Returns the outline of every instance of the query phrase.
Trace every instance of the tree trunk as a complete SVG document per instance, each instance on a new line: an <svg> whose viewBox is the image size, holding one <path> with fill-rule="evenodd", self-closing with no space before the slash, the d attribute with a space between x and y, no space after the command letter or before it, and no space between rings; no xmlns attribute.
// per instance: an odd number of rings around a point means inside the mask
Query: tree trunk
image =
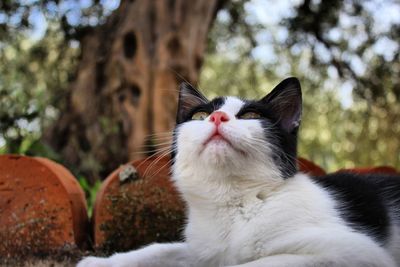
<svg viewBox="0 0 400 267"><path fill-rule="evenodd" d="M49 133L49 141L56 150L60 152L68 165L84 174L91 180L104 177L112 170L125 162L145 156L142 152L147 151L146 147L157 141L150 138L152 134L170 131L174 128L178 85L184 79L193 84L197 83L207 41L207 34L218 10L222 7L224 0L199 0L195 1L181 0L123 0L117 10L110 16L105 24L94 29L81 40L82 51L81 60L75 81L70 85L70 94L65 111Z"/></svg>

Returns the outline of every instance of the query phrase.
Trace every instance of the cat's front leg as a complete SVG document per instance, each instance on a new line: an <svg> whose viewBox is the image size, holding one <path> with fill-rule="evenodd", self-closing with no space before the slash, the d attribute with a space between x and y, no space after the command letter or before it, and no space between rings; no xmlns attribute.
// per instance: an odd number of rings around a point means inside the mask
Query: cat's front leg
<svg viewBox="0 0 400 267"><path fill-rule="evenodd" d="M281 254L277 255L270 256L253 261L238 265L226 266L224 267L301 267L318 267L331 267L335 265L315 265L316 261L312 256L304 255Z"/></svg>
<svg viewBox="0 0 400 267"><path fill-rule="evenodd" d="M172 243L168 244L153 244L138 250L129 252L116 254L108 258L90 257L85 258L78 263L77 267L188 267L193 266L188 248L185 243Z"/></svg>
<svg viewBox="0 0 400 267"><path fill-rule="evenodd" d="M369 257L368 255L356 255L350 258L339 255L300 255L284 254L280 254L259 259L255 261L250 262L238 265L224 267L396 267L396 265L391 257L384 256L376 258Z"/></svg>

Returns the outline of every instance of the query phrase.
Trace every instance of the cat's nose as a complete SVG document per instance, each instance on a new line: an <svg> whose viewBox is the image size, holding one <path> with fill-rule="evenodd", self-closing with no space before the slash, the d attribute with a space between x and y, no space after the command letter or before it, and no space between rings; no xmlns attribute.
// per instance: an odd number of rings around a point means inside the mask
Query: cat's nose
<svg viewBox="0 0 400 267"><path fill-rule="evenodd" d="M221 122L225 122L229 121L229 117L225 112L219 111L214 111L210 116L210 121L217 125L217 126L221 124Z"/></svg>

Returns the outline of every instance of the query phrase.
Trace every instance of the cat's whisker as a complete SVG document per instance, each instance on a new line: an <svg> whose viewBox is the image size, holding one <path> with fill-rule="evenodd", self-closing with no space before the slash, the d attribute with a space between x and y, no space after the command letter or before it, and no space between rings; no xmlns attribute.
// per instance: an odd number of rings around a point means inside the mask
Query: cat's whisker
<svg viewBox="0 0 400 267"><path fill-rule="evenodd" d="M168 68L179 78L191 86L191 87L196 88L196 87L192 85L187 79L176 71L176 70L169 66ZM201 91L202 91L199 85L197 88Z"/></svg>
<svg viewBox="0 0 400 267"><path fill-rule="evenodd" d="M166 150L168 151L164 151L164 153L161 153L156 159L152 161L146 169L143 176L146 178L152 168L158 164L163 158L170 154L174 150ZM158 175L159 171L164 167L160 168L158 172L157 173ZM154 175L153 176L154 178Z"/></svg>
<svg viewBox="0 0 400 267"><path fill-rule="evenodd" d="M158 150L170 147L173 144L170 142L163 142L165 143L160 143L152 145L143 145L139 151L132 152L129 154L147 154L157 152Z"/></svg>
<svg viewBox="0 0 400 267"><path fill-rule="evenodd" d="M148 179L152 179L158 175L161 171L163 169L167 166L172 166L173 159L169 159L165 164L158 168L159 169L150 176L146 178ZM169 169L169 174L171 174L171 169Z"/></svg>
<svg viewBox="0 0 400 267"><path fill-rule="evenodd" d="M171 149L166 147L166 148L159 149L158 151L150 156L145 158L137 167L138 168L139 168L144 164L150 160L152 160L157 157L158 157L158 155L162 154L169 151Z"/></svg>
<svg viewBox="0 0 400 267"><path fill-rule="evenodd" d="M150 145L142 145L140 150L152 149L151 150L147 150L147 151L151 151L155 149L161 148L168 145L171 145L171 142L166 142L162 143L157 143Z"/></svg>
<svg viewBox="0 0 400 267"><path fill-rule="evenodd" d="M169 140L163 140L159 139L161 140L153 140L153 144L145 145L142 147L148 147L152 148L152 147L156 148L158 147L162 147L166 145L172 145L173 141L168 139Z"/></svg>
<svg viewBox="0 0 400 267"><path fill-rule="evenodd" d="M158 133L148 134L147 137L157 136L170 135L172 136L173 134L173 132L156 132Z"/></svg>

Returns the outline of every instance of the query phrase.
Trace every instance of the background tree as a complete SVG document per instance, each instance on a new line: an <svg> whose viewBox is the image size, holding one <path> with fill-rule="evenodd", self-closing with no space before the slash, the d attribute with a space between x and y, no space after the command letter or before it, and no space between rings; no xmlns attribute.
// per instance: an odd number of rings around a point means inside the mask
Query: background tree
<svg viewBox="0 0 400 267"><path fill-rule="evenodd" d="M151 147L153 140L148 137L157 132L171 131L175 122L177 91L178 84L183 80L196 84L202 63L208 32L217 11L222 5L223 1L212 0L190 1L144 1L122 1L120 5L107 19L106 23L87 32L81 40L82 54L76 77L69 90L70 94L67 103L68 113L64 113L53 129L50 139L56 150L61 152L68 163L85 167L84 161L97 162L98 166L90 165L82 170L95 176L100 170L102 177L123 162L144 156L137 153L145 150L146 146Z"/></svg>

